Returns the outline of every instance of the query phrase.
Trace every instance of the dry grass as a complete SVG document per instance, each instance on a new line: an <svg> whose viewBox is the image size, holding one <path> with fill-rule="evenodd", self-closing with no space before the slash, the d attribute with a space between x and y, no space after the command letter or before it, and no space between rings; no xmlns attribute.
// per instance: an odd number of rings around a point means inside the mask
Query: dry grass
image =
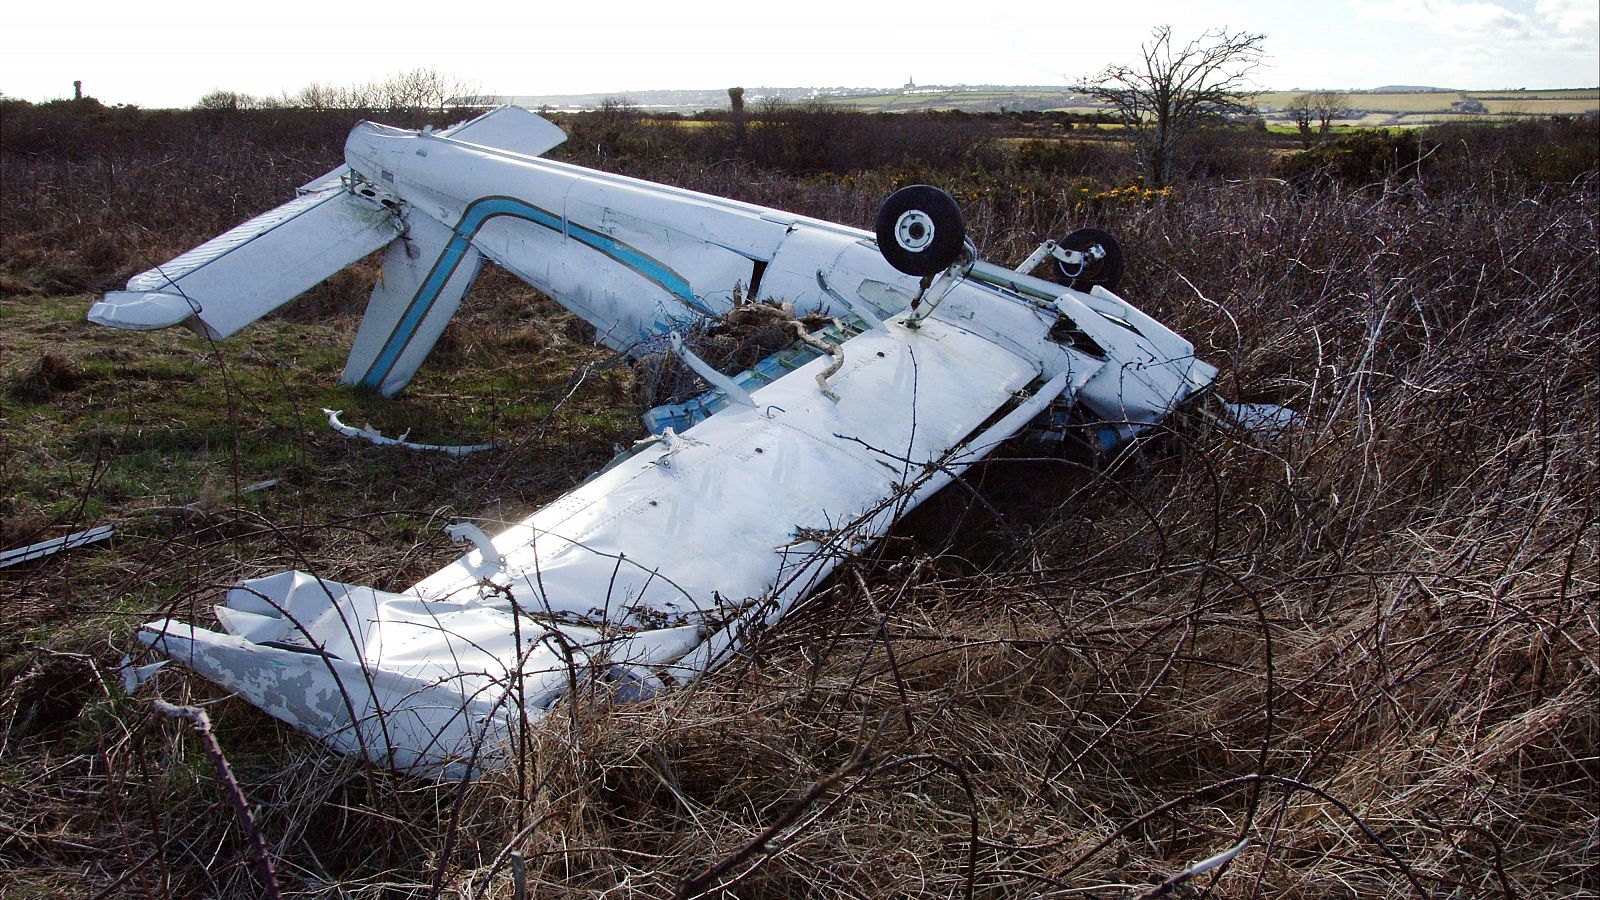
<svg viewBox="0 0 1600 900"><path fill-rule="evenodd" d="M971 477L933 500L780 626L751 658L646 705L586 703L539 723L512 764L474 785L424 785L344 761L198 680L169 668L151 688L169 701L205 704L259 821L286 897L512 897L512 850L536 897L672 897L689 883L717 897L1119 897L1207 890L1226 897L1595 896L1600 890L1600 530L1595 522L1600 445L1600 205L1593 176L1576 184L1388 182L1366 190L1297 191L1269 182L1190 186L1154 203L1097 210L1131 253L1124 292L1222 367L1219 391L1232 399L1285 401L1306 413L1304 428L1267 443L1230 433L1196 412L1100 466L1015 447ZM120 544L108 575L92 551L0 577L0 609L31 624L0 669L0 886L8 896L257 896L253 858L199 745L180 725L106 686L133 622L204 606L231 577L289 565L380 584L403 583L450 553L428 527L383 525L410 485L441 503L505 496L508 515L582 474L593 453L546 459L565 435L581 448L607 437L558 417L524 456L455 468L378 457L322 476L333 483L377 475L380 488L351 491L333 522L285 498L264 512L221 502L207 526ZM867 172L849 182L647 158L624 163L638 173L860 225L897 175ZM991 258L1017 258L1034 239L1084 223L1070 204L980 194L966 209ZM472 346L563 345L560 334L514 335L491 292L462 334L452 387L477 377ZM1245 837L1252 843L1229 864L1167 889L1158 885ZM628 385L597 376L571 388L577 407L626 396ZM15 383L26 391L67 371L43 362ZM311 446L318 465L343 465L328 447Z"/></svg>

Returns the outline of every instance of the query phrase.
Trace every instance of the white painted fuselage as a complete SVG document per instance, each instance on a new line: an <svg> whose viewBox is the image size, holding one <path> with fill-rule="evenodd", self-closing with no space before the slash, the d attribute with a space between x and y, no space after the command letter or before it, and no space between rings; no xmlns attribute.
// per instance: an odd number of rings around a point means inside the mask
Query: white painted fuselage
<svg viewBox="0 0 1600 900"><path fill-rule="evenodd" d="M218 609L221 632L167 619L144 626L143 640L332 746L389 766L433 774L456 773L504 754L516 720L537 716L584 684L612 681L622 695L640 697L703 673L734 654L914 506L1055 403L1073 401L1124 435L1151 425L1215 376L1187 342L1108 291L1082 293L982 262L941 278L938 304L906 309L925 286L886 263L869 232L539 158L551 137L528 113L498 111L499 117L436 135L363 124L347 140L348 171L332 174L308 194L371 232L342 251L348 255L388 234L384 280L375 291L344 375L346 382L391 392L409 380L486 258L518 275L596 326L599 341L626 350L728 310L737 294L849 318L863 330L788 374L723 392L715 413L679 432L668 431L521 522L494 522L472 551L407 590L390 593L293 572L241 584ZM149 272L97 314L108 323L151 328L164 317L225 319L226 285L207 283L204 303L182 288L205 268L178 258L164 288Z"/></svg>

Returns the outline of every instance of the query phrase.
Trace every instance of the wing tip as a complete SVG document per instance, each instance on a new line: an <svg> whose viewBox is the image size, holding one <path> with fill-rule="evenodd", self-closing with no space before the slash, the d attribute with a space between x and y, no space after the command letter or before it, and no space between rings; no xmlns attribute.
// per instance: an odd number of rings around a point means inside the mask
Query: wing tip
<svg viewBox="0 0 1600 900"><path fill-rule="evenodd" d="M197 311L186 297L162 292L136 291L119 291L106 293L103 299L93 304L87 314L87 319L93 323L126 330L142 331L160 329L179 324L196 315Z"/></svg>

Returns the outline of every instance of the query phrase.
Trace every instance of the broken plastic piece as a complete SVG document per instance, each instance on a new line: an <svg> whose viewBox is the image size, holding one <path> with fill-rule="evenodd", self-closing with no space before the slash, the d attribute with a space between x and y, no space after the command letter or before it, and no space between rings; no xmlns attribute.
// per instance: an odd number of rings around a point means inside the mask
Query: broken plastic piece
<svg viewBox="0 0 1600 900"><path fill-rule="evenodd" d="M0 568L51 555L64 550L103 540L110 537L114 531L114 526L105 525L53 539L5 551L0 553Z"/></svg>
<svg viewBox="0 0 1600 900"><path fill-rule="evenodd" d="M1266 437L1276 437L1286 431L1299 428L1303 424L1304 416L1297 411L1277 404L1265 403L1233 403L1225 402L1221 405L1233 422L1246 432Z"/></svg>
<svg viewBox="0 0 1600 900"><path fill-rule="evenodd" d="M452 456L461 456L492 449L497 445L491 443L468 445L444 445L415 443L406 440L410 430L403 432L399 438L389 438L369 426L357 428L342 423L339 418L343 410L322 409L327 416L329 424L334 430L346 436L364 439L378 446L397 446L416 451L437 452Z"/></svg>
<svg viewBox="0 0 1600 900"><path fill-rule="evenodd" d="M491 566L500 566L504 561L489 536L474 524L462 522L446 526L445 531L454 543L471 542L479 552L484 564Z"/></svg>
<svg viewBox="0 0 1600 900"><path fill-rule="evenodd" d="M143 665L132 665L132 656L124 654L118 669L121 677L121 685L125 695L132 696L138 688L151 679L162 668L172 660L166 659Z"/></svg>

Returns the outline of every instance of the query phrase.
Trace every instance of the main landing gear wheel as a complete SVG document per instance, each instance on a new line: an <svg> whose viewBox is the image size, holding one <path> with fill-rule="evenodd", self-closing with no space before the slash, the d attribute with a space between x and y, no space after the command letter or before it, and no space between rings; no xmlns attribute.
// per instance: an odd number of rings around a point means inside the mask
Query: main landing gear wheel
<svg viewBox="0 0 1600 900"><path fill-rule="evenodd" d="M1082 228L1071 232L1057 243L1060 248L1088 253L1097 244L1105 253L1098 258L1088 258L1076 267L1057 259L1057 265L1067 285L1077 290L1089 292L1096 284L1114 292L1124 272L1124 257L1122 249L1116 239L1107 232L1096 228Z"/></svg>
<svg viewBox="0 0 1600 900"><path fill-rule="evenodd" d="M955 200L941 189L927 185L912 185L895 192L881 206L876 218L875 229L879 249L887 262L901 273L917 276L931 276L953 265L963 254L966 234L964 218Z"/></svg>

